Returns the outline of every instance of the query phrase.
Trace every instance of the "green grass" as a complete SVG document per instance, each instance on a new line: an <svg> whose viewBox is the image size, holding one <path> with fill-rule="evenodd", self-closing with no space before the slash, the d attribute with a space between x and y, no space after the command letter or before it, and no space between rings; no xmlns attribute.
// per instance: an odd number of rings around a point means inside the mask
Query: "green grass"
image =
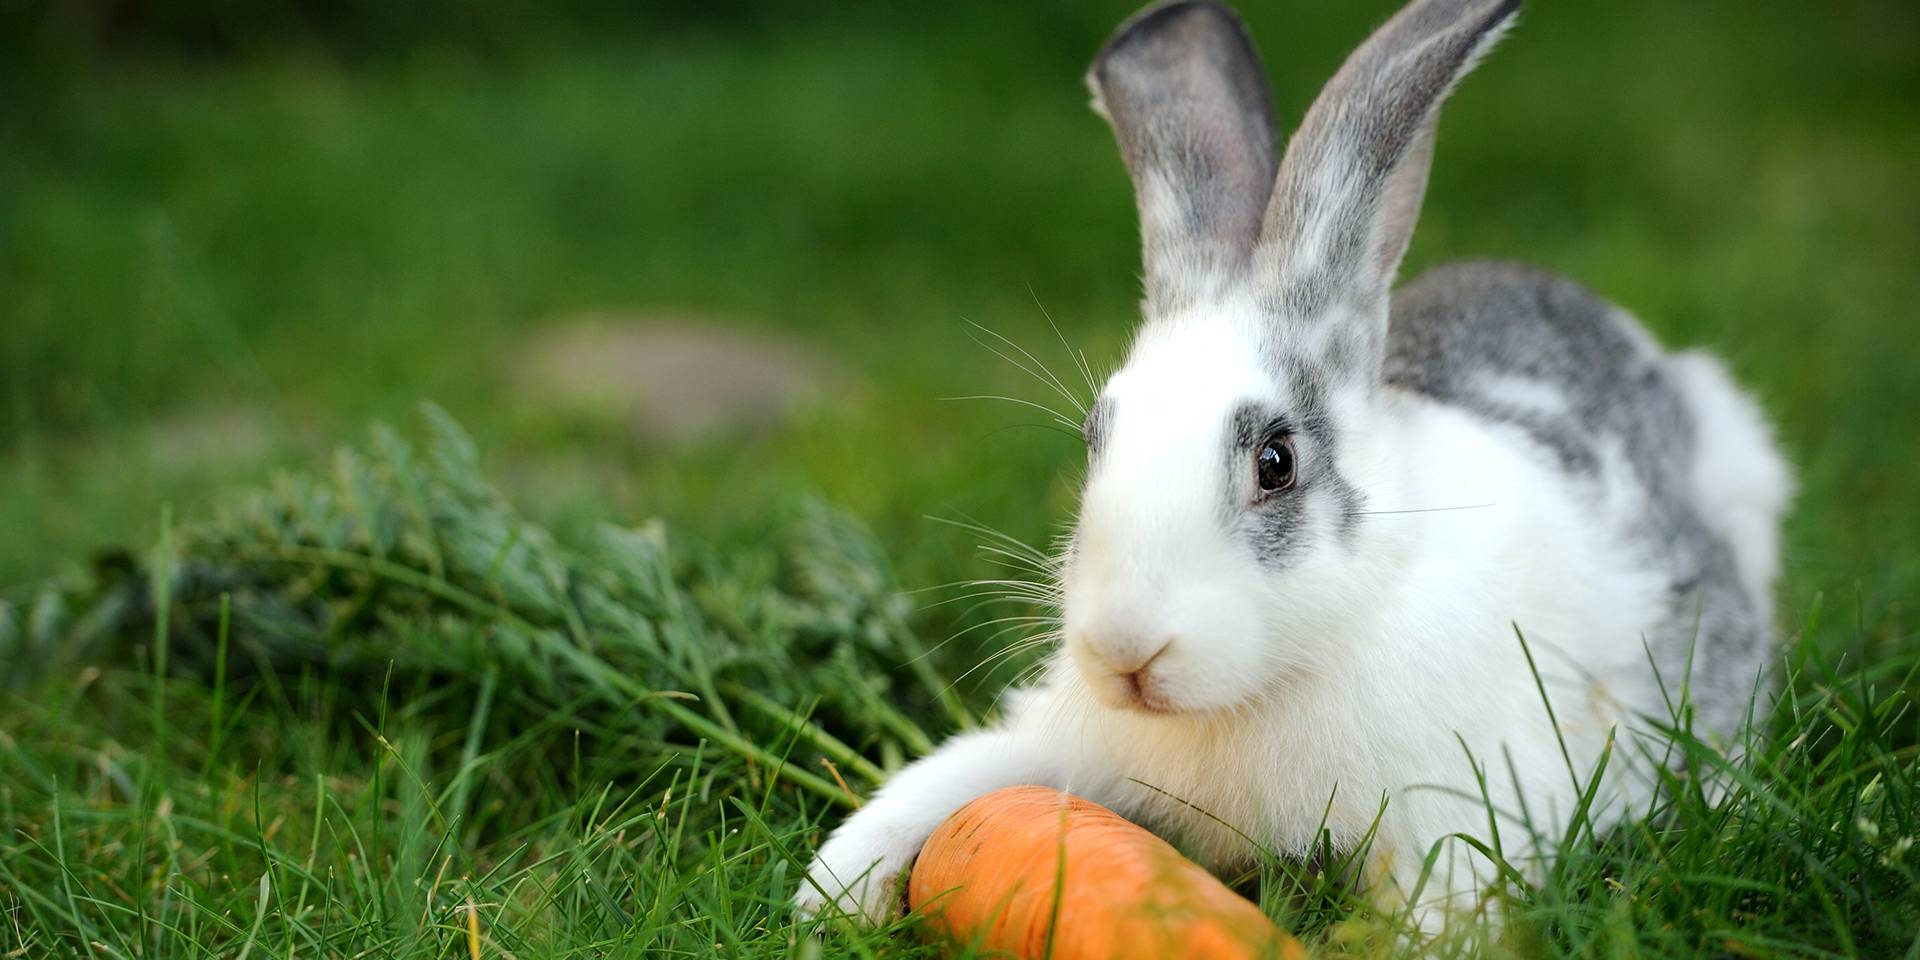
<svg viewBox="0 0 1920 960"><path fill-rule="evenodd" d="M0 139L0 639L10 646L0 716L0 955L442 955L463 950L470 916L491 955L910 955L923 949L908 932L815 937L781 913L809 847L840 813L820 785L772 775L775 757L818 779L822 754L890 768L957 724L936 687L983 711L1018 663L954 680L994 648L972 633L910 669L911 652L1002 614L892 594L994 573L970 533L922 517L970 517L1040 543L1070 514L1079 447L1016 407L938 399L987 392L1044 400L1040 387L968 339L965 317L1068 365L1041 306L1098 366L1117 360L1134 314L1137 245L1125 175L1077 79L1088 54L1128 5L1041 14L1010 5L799 17L775 30L700 24L531 43L504 58L430 46L361 62L295 46L214 61L131 54L9 68ZM1537 886L1507 890L1505 951L1520 955L1913 955L1920 947L1915 888L1914 600L1920 597L1920 355L1910 334L1920 316L1920 13L1901 3L1540 5L1450 105L1410 270L1468 253L1525 259L1572 274L1637 313L1670 344L1714 344L1764 400L1802 477L1780 593L1788 684L1766 739L1720 803L1683 789L1646 825L1587 839ZM840 359L848 384L777 429L668 447L633 440L615 418L545 411L510 389L518 345L572 314L597 311L713 316L802 337ZM333 553L262 559L210 534L252 516L229 487L262 487L295 504L317 495L274 470L320 471L330 447L351 442L386 484L404 476L361 428L371 418L408 422L420 398L435 397L469 426L513 504L486 498L493 550L434 569L420 535L377 570ZM649 582L614 592L666 646L610 650L603 635L631 635L531 586L504 594L506 530L549 528L552 568L595 580L620 567L595 534L599 520L639 528L656 516L672 548ZM1286 126L1387 3L1251 6ZM1262 901L1330 953L1392 952L1391 927L1307 866L1269 863ZM178 519L166 628L145 608L166 503ZM317 545L348 527L272 530L257 543ZM805 720L753 707L744 686ZM556 629L590 657L538 642ZM703 664L695 637L732 655Z"/></svg>

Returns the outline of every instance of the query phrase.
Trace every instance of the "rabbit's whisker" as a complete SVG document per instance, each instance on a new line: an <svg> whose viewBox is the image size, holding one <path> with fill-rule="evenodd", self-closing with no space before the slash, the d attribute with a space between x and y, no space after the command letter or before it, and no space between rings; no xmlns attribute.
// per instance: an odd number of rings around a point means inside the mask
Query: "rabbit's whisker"
<svg viewBox="0 0 1920 960"><path fill-rule="evenodd" d="M972 520L959 521L936 517L926 518L990 538L998 543L982 543L978 546L983 553L989 552L1020 561L1020 566L1052 579L1058 575L1060 563L1057 555L1052 555L1011 535Z"/></svg>
<svg viewBox="0 0 1920 960"><path fill-rule="evenodd" d="M1030 282L1028 288L1030 296L1052 329L1062 346L1073 360L1086 382L1090 398L1099 395L1099 389L1084 353L1074 347L1068 342L1060 328L1038 297Z"/></svg>
<svg viewBox="0 0 1920 960"><path fill-rule="evenodd" d="M1477 504L1453 506L1394 510L1359 511L1354 515L1361 516L1375 516L1416 514L1481 509L1496 507L1497 503L1482 503Z"/></svg>
<svg viewBox="0 0 1920 960"><path fill-rule="evenodd" d="M974 338L981 346L1022 370L1052 389L1076 408L1084 418L1087 411L1085 403L1068 390L1060 379L1042 362L1018 343L983 325L963 318L964 322L974 329L993 337L1019 353L1038 368L1038 372L1001 352L991 345Z"/></svg>
<svg viewBox="0 0 1920 960"><path fill-rule="evenodd" d="M1041 411L1053 417L1055 422L1063 428L1072 431L1077 437L1079 433L1079 425L1054 409L1043 404L1028 400L1000 395L983 394L945 397L937 398L944 401L985 400L1000 400Z"/></svg>
<svg viewBox="0 0 1920 960"><path fill-rule="evenodd" d="M1024 651L1036 648L1057 639L1059 635L1057 631L1050 631L1029 637L1002 647L983 658L973 667L955 677L948 686L947 690L952 690L960 683L975 673L1014 656ZM1010 627L995 635L996 638L1020 628Z"/></svg>
<svg viewBox="0 0 1920 960"><path fill-rule="evenodd" d="M1042 593L1008 589L979 590L923 605L920 609L929 610L950 604L968 601L979 601L960 615L964 616L986 605L996 603L1023 603L1045 607L1057 605L1057 597Z"/></svg>

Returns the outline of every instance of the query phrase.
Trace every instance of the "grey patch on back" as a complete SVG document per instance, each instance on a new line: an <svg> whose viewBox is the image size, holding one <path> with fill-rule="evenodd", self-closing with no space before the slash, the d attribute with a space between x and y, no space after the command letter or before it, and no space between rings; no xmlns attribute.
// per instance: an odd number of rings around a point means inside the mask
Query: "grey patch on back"
<svg viewBox="0 0 1920 960"><path fill-rule="evenodd" d="M1519 264L1465 263L1435 268L1399 290L1392 301L1388 326L1388 350L1383 373L1385 381L1520 428L1549 451L1568 474L1594 476L1600 467L1597 443L1604 434L1654 441L1662 448L1630 447L1637 466L1656 473L1670 468L1674 433L1649 429L1655 411L1670 415L1665 426L1687 432L1691 424L1673 422L1672 414L1686 419L1676 390L1664 381L1657 355L1616 319L1616 309L1570 281ZM1490 388L1495 383L1531 383L1566 403L1563 412L1521 403Z"/></svg>
<svg viewBox="0 0 1920 960"><path fill-rule="evenodd" d="M1739 728L1771 646L1770 603L1744 589L1732 548L1702 517L1714 505L1698 503L1692 480L1699 428L1665 357L1628 315L1566 279L1518 264L1475 262L1436 267L1398 290L1391 303L1384 382L1516 429L1597 505L1608 492L1606 470L1631 477L1642 496L1617 534L1668 579L1667 615L1646 639L1671 696L1677 703L1683 679L1689 683L1698 718L1706 729L1726 733Z"/></svg>

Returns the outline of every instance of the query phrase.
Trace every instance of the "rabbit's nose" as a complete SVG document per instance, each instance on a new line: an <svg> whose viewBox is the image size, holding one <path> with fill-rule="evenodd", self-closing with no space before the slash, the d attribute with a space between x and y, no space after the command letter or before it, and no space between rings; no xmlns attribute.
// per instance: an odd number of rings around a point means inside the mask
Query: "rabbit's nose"
<svg viewBox="0 0 1920 960"><path fill-rule="evenodd" d="M1115 674L1123 677L1137 693L1152 664L1172 647L1174 641L1167 639L1152 647L1133 645L1120 651L1096 648L1105 662L1112 668Z"/></svg>

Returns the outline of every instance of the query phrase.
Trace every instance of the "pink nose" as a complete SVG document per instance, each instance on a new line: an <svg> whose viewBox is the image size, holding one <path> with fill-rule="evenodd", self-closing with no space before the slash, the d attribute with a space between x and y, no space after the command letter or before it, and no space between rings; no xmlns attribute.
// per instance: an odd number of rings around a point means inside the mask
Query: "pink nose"
<svg viewBox="0 0 1920 960"><path fill-rule="evenodd" d="M1131 691L1136 698L1141 695L1150 668L1172 645L1172 640L1164 642L1143 658L1135 658L1138 663L1129 670L1125 662L1116 663L1114 659L1103 655L1103 657L1128 684Z"/></svg>

